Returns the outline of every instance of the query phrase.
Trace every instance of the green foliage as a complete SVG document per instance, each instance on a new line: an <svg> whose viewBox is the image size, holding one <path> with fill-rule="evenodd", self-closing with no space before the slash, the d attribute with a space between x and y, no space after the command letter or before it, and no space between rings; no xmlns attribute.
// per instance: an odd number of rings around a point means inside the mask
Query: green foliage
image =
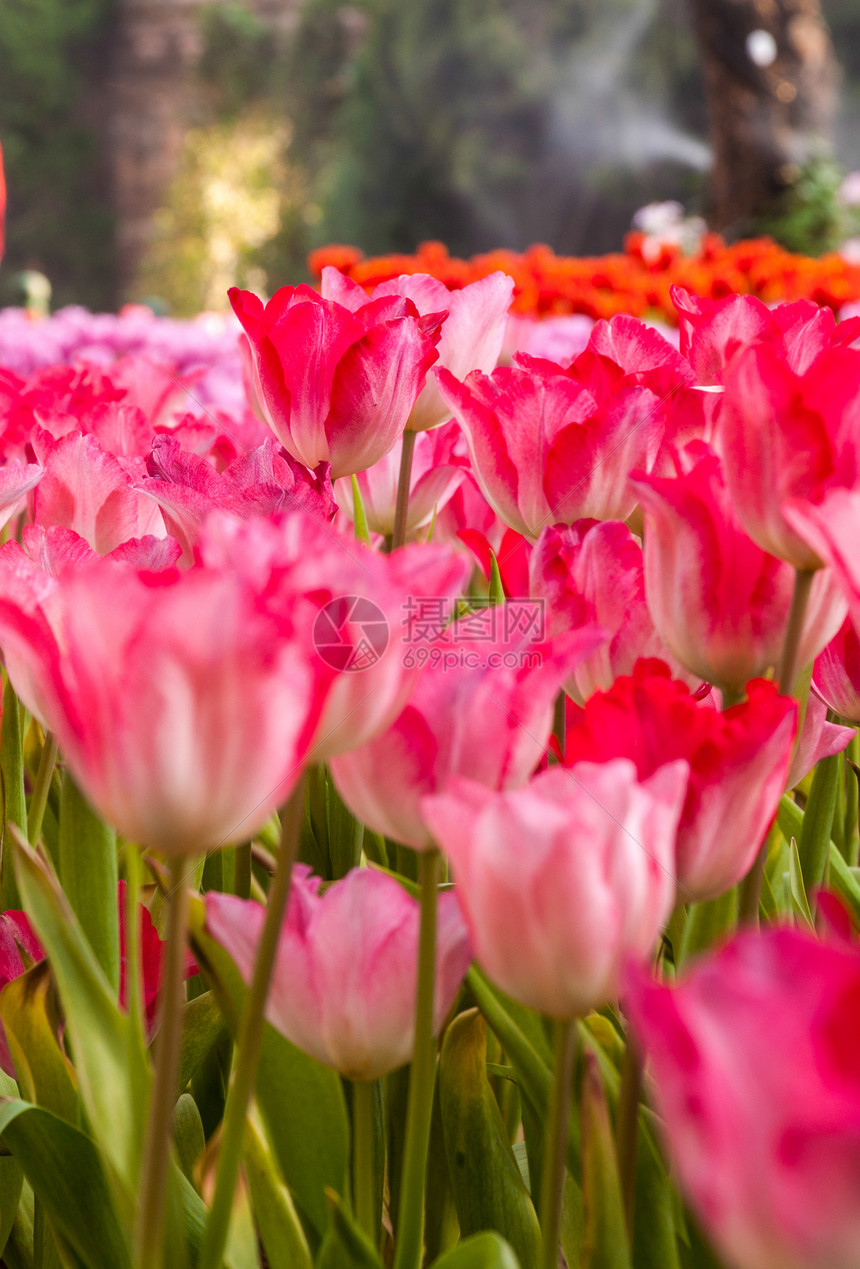
<svg viewBox="0 0 860 1269"><path fill-rule="evenodd" d="M111 302L110 263L105 254L105 243L110 240L111 223L97 137L88 106L87 94L98 85L116 0L3 0L0 10L0 126L9 190L7 257L4 261L0 300L13 300L15 271L32 267L47 273L54 285L54 303L77 301L104 308Z"/></svg>
<svg viewBox="0 0 860 1269"><path fill-rule="evenodd" d="M768 234L789 250L810 256L818 256L837 249L845 238L860 231L860 216L855 208L849 208L840 203L838 195L843 173L837 164L829 159L817 159L803 168L796 182L783 194L772 212L760 219L756 231Z"/></svg>

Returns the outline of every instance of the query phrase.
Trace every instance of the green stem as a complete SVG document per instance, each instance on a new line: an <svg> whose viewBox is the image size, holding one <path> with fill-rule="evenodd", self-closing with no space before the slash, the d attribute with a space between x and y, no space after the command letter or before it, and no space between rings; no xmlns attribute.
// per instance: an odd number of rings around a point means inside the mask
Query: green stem
<svg viewBox="0 0 860 1269"><path fill-rule="evenodd" d="M396 549L405 544L406 536L409 498L414 449L416 440L416 432L406 431L403 435L401 457L391 549Z"/></svg>
<svg viewBox="0 0 860 1269"><path fill-rule="evenodd" d="M440 867L440 855L435 849L421 853L419 863L419 876L421 891L419 950L417 977L414 1054L410 1074L403 1166L396 1232L396 1245L393 1269L420 1269L423 1243L426 1174L436 1067L436 1051L433 1036L435 981L437 892Z"/></svg>
<svg viewBox="0 0 860 1269"><path fill-rule="evenodd" d="M132 843L127 843L125 849L126 906L125 916L126 943L126 1006L136 1037L145 1037L140 948L140 916L139 911L141 875L141 860L138 848Z"/></svg>
<svg viewBox="0 0 860 1269"><path fill-rule="evenodd" d="M731 687L727 686L721 689L722 701L722 709L724 711L742 702L745 698L746 693L744 688Z"/></svg>
<svg viewBox="0 0 860 1269"><path fill-rule="evenodd" d="M797 664L801 634L815 570L796 569L794 586L778 677L780 693L791 695L799 668ZM767 841L762 847L752 867L741 885L739 901L739 925L758 925L761 892L767 855Z"/></svg>
<svg viewBox="0 0 860 1269"><path fill-rule="evenodd" d="M167 943L159 1013L159 1025L156 1041L155 1075L151 1095L142 1166L142 1193L135 1236L135 1269L161 1269L164 1264L164 1236L168 1170L180 1052L184 969L188 904L188 892L184 881L189 858L183 855L171 860L169 872Z"/></svg>
<svg viewBox="0 0 860 1269"><path fill-rule="evenodd" d="M808 602L815 570L796 569L792 599L783 647L782 657L779 669L778 682L780 692L787 695L791 694L798 671L804 667L797 664L800 641Z"/></svg>
<svg viewBox="0 0 860 1269"><path fill-rule="evenodd" d="M237 896L245 899L250 898L252 869L252 844L248 842L235 847L234 856L234 891Z"/></svg>
<svg viewBox="0 0 860 1269"><path fill-rule="evenodd" d="M40 837L58 750L57 742L52 733L46 732L27 819L27 834L29 843L35 847Z"/></svg>
<svg viewBox="0 0 860 1269"><path fill-rule="evenodd" d="M566 693L562 690L557 695L554 706L553 733L558 744L561 757L563 761L565 751L566 731L566 704L567 698Z"/></svg>
<svg viewBox="0 0 860 1269"><path fill-rule="evenodd" d="M375 1246L378 1241L375 1194L374 1143L374 1097L376 1085L374 1081L357 1081L352 1084L353 1098L353 1194L356 1216L360 1227Z"/></svg>
<svg viewBox="0 0 860 1269"><path fill-rule="evenodd" d="M228 1234L241 1158L246 1117L254 1084L264 1031L264 1013L283 921L289 898L293 863L297 855L304 812L305 779L302 775L283 812L280 852L268 895L266 914L251 982L244 1004L237 1037L233 1078L227 1097L215 1193L207 1223L197 1269L220 1269Z"/></svg>
<svg viewBox="0 0 860 1269"><path fill-rule="evenodd" d="M622 1068L616 1124L616 1143L623 1208L628 1237L632 1244L636 1183L636 1161L638 1141L639 1106L642 1084L642 1066L641 1059L628 1033Z"/></svg>
<svg viewBox="0 0 860 1269"><path fill-rule="evenodd" d="M543 1252L541 1269L557 1269L564 1176L571 1103L571 1090L576 1030L575 1023L570 1021L555 1021L554 1076L548 1128L546 1134L540 1213Z"/></svg>

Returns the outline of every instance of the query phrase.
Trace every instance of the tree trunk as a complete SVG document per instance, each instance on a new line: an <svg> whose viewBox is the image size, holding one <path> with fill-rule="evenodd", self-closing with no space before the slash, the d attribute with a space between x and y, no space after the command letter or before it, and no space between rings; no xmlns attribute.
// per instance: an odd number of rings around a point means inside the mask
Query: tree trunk
<svg viewBox="0 0 860 1269"><path fill-rule="evenodd" d="M689 0L702 63L713 153L709 218L715 228L741 233L760 215L773 210L774 201L797 181L803 167L814 158L827 155L838 70L819 0Z"/></svg>

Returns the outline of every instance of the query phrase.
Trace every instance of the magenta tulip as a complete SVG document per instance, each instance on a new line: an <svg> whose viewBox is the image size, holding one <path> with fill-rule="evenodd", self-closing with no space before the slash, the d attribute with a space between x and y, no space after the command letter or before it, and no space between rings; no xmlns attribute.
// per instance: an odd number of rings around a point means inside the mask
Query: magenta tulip
<svg viewBox="0 0 860 1269"><path fill-rule="evenodd" d="M858 1269L860 1261L860 955L855 947L820 944L808 935L785 928L743 936L693 969L677 987L662 986L632 973L624 1001L654 1077L654 1093L674 1169L696 1212L727 1263L742 1269Z"/></svg>
<svg viewBox="0 0 860 1269"><path fill-rule="evenodd" d="M253 293L232 288L229 297L251 345L257 398L275 435L289 453L306 466L314 470L320 462L329 461L333 478L360 471L374 464L398 442L424 383L428 368L437 360L436 348L445 311L422 317L411 300L393 296L367 302L353 311L303 286L281 288L265 306Z"/></svg>
<svg viewBox="0 0 860 1269"><path fill-rule="evenodd" d="M727 488L719 456L703 442L692 442L676 458L676 473L670 477L634 473L630 481L637 490L645 513L645 589L654 626L675 657L688 671L734 694L741 693L746 683L779 663L794 586L794 572L790 565L763 550L745 533ZM808 665L836 631L845 615L845 605L831 574L822 570L813 581L798 656L800 666Z"/></svg>
<svg viewBox="0 0 860 1269"><path fill-rule="evenodd" d="M638 659L653 656L672 663L671 654L656 630L646 603L643 554L640 542L626 526L616 521L599 522L584 520L572 526L551 526L543 530L529 558L529 591L533 598L540 598L546 605L548 633L554 634L590 623L604 631L605 639L590 656L579 663L565 686L568 693L580 703L595 691L609 689L617 676L631 673ZM672 668L679 677L684 673L674 662Z"/></svg>
<svg viewBox="0 0 860 1269"><path fill-rule="evenodd" d="M860 725L860 641L851 620L847 619L829 644L821 652L814 663L812 684L816 693L827 706L844 719Z"/></svg>
<svg viewBox="0 0 860 1269"><path fill-rule="evenodd" d="M324 299L335 301L354 312L358 311L371 300L398 297L410 300L422 316L447 312L438 345L438 367L444 367L460 380L475 369L488 374L496 367L502 349L508 311L514 291L514 279L498 271L458 289L450 289L437 279L427 274L404 274L376 285L369 298L363 288L329 265L322 272L321 292ZM442 398L431 373L410 413L405 430L419 432L433 428L450 419L451 412Z"/></svg>
<svg viewBox="0 0 860 1269"><path fill-rule="evenodd" d="M435 371L440 391L466 434L473 471L488 502L511 528L534 538L547 523L571 523L584 518L625 520L636 508L637 498L627 478L633 468L651 469L663 436L665 410L659 399L645 387L624 387L599 400L560 367L537 361L528 367L498 368L491 377L474 372L461 384L445 369Z"/></svg>
<svg viewBox="0 0 860 1269"><path fill-rule="evenodd" d="M690 777L679 826L674 867L683 901L713 898L738 882L748 872L771 824L786 784L796 733L797 705L793 699L779 695L773 683L756 679L748 685L749 699L723 712L695 699L685 684L672 680L668 669L659 662L640 662L630 677L618 678L610 690L592 695L567 729L564 762L574 764L585 761L608 762L620 757L631 758L642 780L666 764L682 759L689 763Z"/></svg>

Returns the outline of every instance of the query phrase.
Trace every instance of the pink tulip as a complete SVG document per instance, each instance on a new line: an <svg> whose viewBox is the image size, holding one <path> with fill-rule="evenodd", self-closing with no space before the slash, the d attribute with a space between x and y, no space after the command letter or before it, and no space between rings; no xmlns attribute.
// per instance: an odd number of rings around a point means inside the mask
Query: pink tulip
<svg viewBox="0 0 860 1269"><path fill-rule="evenodd" d="M676 471L672 478L634 473L630 480L639 493L645 516L645 589L655 628L677 659L690 672L733 693L741 693L749 679L763 675L780 661L794 585L794 570L762 549L745 534L726 485L718 454L702 442L693 442L675 459ZM837 630L846 610L831 573L822 570L813 582L798 657L799 665L808 665Z"/></svg>
<svg viewBox="0 0 860 1269"><path fill-rule="evenodd" d="M856 632L860 630L860 567L856 547L858 531L860 527L860 490L848 489L831 489L817 505L797 499L785 504L785 513L788 524L808 545L809 550L831 568L848 603L850 617Z"/></svg>
<svg viewBox="0 0 860 1269"><path fill-rule="evenodd" d="M39 464L21 464L16 460L6 463L0 470L0 529L4 528L18 513L24 510L28 493L36 487L43 478L44 472Z"/></svg>
<svg viewBox="0 0 860 1269"><path fill-rule="evenodd" d="M581 518L626 519L635 509L637 498L627 478L631 468L650 469L659 448L664 428L664 409L656 395L642 387L624 387L599 401L560 367L535 361L529 368L503 367L488 377L475 371L462 384L443 368L435 372L440 391L466 434L473 471L488 502L509 526L532 538L548 523L572 523Z"/></svg>
<svg viewBox="0 0 860 1269"><path fill-rule="evenodd" d="M796 374L770 344L756 344L734 356L726 373L726 387L720 425L726 484L743 528L761 548L802 570L820 567L823 558L792 525L789 508L817 507L830 491L856 488L860 482L857 438L860 433L860 350L836 347L822 352L803 374Z"/></svg>
<svg viewBox="0 0 860 1269"><path fill-rule="evenodd" d="M627 315L616 315L609 321L601 320L596 322L584 351L577 356L569 367L569 374L587 387L599 401L623 386L643 385L662 398L695 383L695 375L688 361L657 330L638 319Z"/></svg>
<svg viewBox="0 0 860 1269"><path fill-rule="evenodd" d="M468 459L457 452L461 435L459 427L452 421L449 425L437 428L427 435L419 434L415 442L408 507L407 536L412 537L431 523L438 512L444 508L462 482L468 470ZM402 442L373 466L356 477L370 532L389 536L393 531ZM334 496L338 506L350 520L354 520L352 483L342 480L335 485Z"/></svg>
<svg viewBox="0 0 860 1269"><path fill-rule="evenodd" d="M411 300L393 296L367 302L352 311L344 305L322 298L308 286L282 287L266 305L250 292L231 289L229 298L248 338L253 355L256 394L274 434L292 456L311 469L328 460L333 478L364 470L393 448L402 433L431 366L437 359L436 347L444 311L421 317Z"/></svg>
<svg viewBox="0 0 860 1269"><path fill-rule="evenodd" d="M786 781L786 789L792 789L809 774L821 759L832 756L846 749L855 734L855 729L827 722L827 705L812 691L808 699L801 730Z"/></svg>
<svg viewBox="0 0 860 1269"><path fill-rule="evenodd" d="M543 758L551 732L555 697L577 663L593 649L600 635L591 627L545 643L504 634L505 606L460 621L442 640L413 646L415 661L426 666L405 708L388 729L369 743L335 758L330 766L339 792L356 817L376 831L416 849L428 849L433 839L422 813L422 797L441 788L449 775L466 775L493 789L508 788L524 783ZM467 633L469 621L498 622L490 637Z"/></svg>
<svg viewBox="0 0 860 1269"><path fill-rule="evenodd" d="M8 910L0 915L0 990L27 971L32 965L44 959L45 952L31 925L27 914L22 911ZM0 1022L0 1068L8 1075L15 1079L15 1067L4 1028Z"/></svg>
<svg viewBox="0 0 860 1269"><path fill-rule="evenodd" d="M208 566L247 577L251 585L282 594L284 603L293 603L297 595L306 596L315 610L312 637L318 659L337 674L324 703L314 739L313 761L323 761L363 743L388 726L404 706L419 668L411 641L415 614L427 610L438 625L449 622L467 585L470 569L467 560L444 545L414 544L388 555L380 554L297 510L270 520L260 517L244 522L228 517L212 517L199 541L199 556Z"/></svg>
<svg viewBox="0 0 860 1269"><path fill-rule="evenodd" d="M502 349L508 310L513 296L514 280L499 270L459 289L450 289L428 274L405 274L376 285L369 298L398 297L410 300L422 316L447 312L438 345L438 366L444 367L460 380L475 369L489 374L496 366ZM449 420L452 415L430 375L411 411L405 430L419 432L433 428ZM324 299L336 301L355 313L369 301L363 288L330 265L322 271L321 292Z"/></svg>
<svg viewBox="0 0 860 1269"><path fill-rule="evenodd" d="M478 962L504 991L521 1003L557 1018L571 1019L609 1002L617 995L622 967L628 957L642 963L652 954L674 903L674 840L688 776L685 762L671 763L640 784L632 762L619 760L602 765L581 763L571 770L555 768L536 776L527 787L502 793L465 778L453 778L442 793L423 799L422 810L436 840L453 865L459 897Z"/></svg>
<svg viewBox="0 0 860 1269"><path fill-rule="evenodd" d="M814 664L812 686L823 702L838 715L850 722L860 725L860 640L850 619L846 619L839 631L818 656Z"/></svg>
<svg viewBox="0 0 860 1269"><path fill-rule="evenodd" d="M411 1061L414 1042L415 990L420 906L392 877L369 869L355 869L319 894L319 880L301 865L295 869L288 910L281 932L266 1012L269 1022L295 1045L352 1080L374 1080ZM206 897L206 927L209 934L229 951L246 983L251 979L265 914L261 904L210 891ZM472 958L467 933L453 892L439 894L433 1030L439 1032Z"/></svg>
<svg viewBox="0 0 860 1269"><path fill-rule="evenodd" d="M639 541L626 526L616 521L599 522L584 520L570 527L558 526L544 528L529 559L529 591L533 598L541 598L546 605L548 633L554 634L589 623L604 630L606 638L591 655L579 663L564 687L580 704L596 690L609 689L618 675L630 674L640 657L658 657L668 662L672 659L652 620L645 599L643 552Z"/></svg>
<svg viewBox="0 0 860 1269"><path fill-rule="evenodd" d="M857 1026L860 991L860 955L854 946L820 944L806 934L785 928L744 935L694 968L676 988L658 985L641 974L631 974L624 1002L654 1078L654 1093L674 1170L704 1226L728 1264L744 1269L855 1269L860 1265L860 1037Z"/></svg>
<svg viewBox="0 0 860 1269"><path fill-rule="evenodd" d="M832 310L807 300L778 304L771 309L755 296L734 294L715 301L694 296L678 287L672 287L672 296L679 318L681 354L689 361L700 385L722 385L727 367L736 353L752 344L768 344L798 374L803 374L822 351L833 346L847 346L856 335L860 324L855 321L836 323Z"/></svg>
<svg viewBox="0 0 860 1269"><path fill-rule="evenodd" d="M36 428L31 441L44 466L44 475L34 497L34 522L44 527L59 526L73 530L100 555L107 554L129 539L147 536L165 536L164 522L157 506L135 489L133 480L114 455L103 449L94 436L72 430L56 442L46 431ZM145 473L141 463L140 477Z"/></svg>
<svg viewBox="0 0 860 1269"><path fill-rule="evenodd" d="M186 562L190 562L202 526L209 513L217 509L245 518L252 515L271 515L291 506L301 506L308 514L321 520L332 520L336 510L327 464L322 464L313 474L286 453L271 437L260 447L237 458L220 473L205 459L182 449L175 436L160 436L154 441L147 465L148 476L136 484L136 488L159 507L169 532L181 543Z"/></svg>
<svg viewBox="0 0 860 1269"><path fill-rule="evenodd" d="M566 732L565 764L587 761L608 762L621 756L631 759L643 781L666 763L684 759L689 765L690 777L678 831L675 871L682 899L697 901L717 896L738 882L750 869L775 814L786 783L796 732L797 705L791 698L779 696L773 683L756 679L747 686L750 699L721 713L694 698L684 684L671 680L668 669L659 662L640 662L630 677L618 678L610 690L592 695Z"/></svg>
<svg viewBox="0 0 860 1269"><path fill-rule="evenodd" d="M0 604L0 640L10 677L21 699L53 732L76 780L101 815L131 839L168 855L196 853L251 836L290 792L308 756L334 673L316 654L312 639L313 603L301 593L285 598L272 594L270 576L256 586L239 574L200 565L189 572L150 573L101 559L53 578L26 571L10 552L11 543L1 551L6 582Z"/></svg>

